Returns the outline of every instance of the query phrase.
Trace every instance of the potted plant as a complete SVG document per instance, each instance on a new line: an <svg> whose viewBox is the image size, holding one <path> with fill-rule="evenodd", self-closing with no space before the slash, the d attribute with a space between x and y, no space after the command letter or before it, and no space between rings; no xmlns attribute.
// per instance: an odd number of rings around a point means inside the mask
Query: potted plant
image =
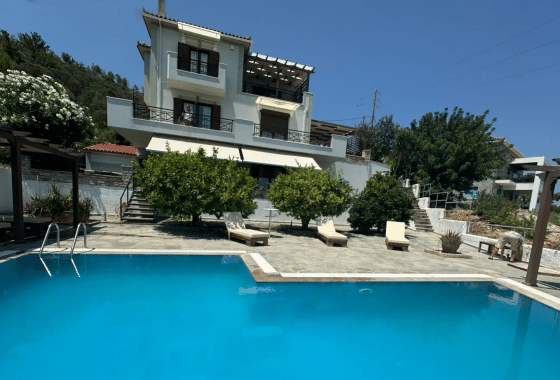
<svg viewBox="0 0 560 380"><path fill-rule="evenodd" d="M444 235L441 236L441 244L443 253L457 253L457 251L462 242L461 238L460 233L451 231L447 231Z"/></svg>

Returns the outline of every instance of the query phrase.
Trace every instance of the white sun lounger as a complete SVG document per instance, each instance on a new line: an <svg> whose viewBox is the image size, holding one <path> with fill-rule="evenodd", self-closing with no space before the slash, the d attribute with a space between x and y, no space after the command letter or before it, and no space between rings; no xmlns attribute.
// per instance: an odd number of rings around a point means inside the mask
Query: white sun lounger
<svg viewBox="0 0 560 380"><path fill-rule="evenodd" d="M317 224L317 230L316 234L320 239L324 240L327 246L331 247L335 244L341 245L343 247L347 247L347 243L348 239L345 235L336 232L334 225L333 220L329 218L321 218L316 220Z"/></svg>
<svg viewBox="0 0 560 380"><path fill-rule="evenodd" d="M394 249L395 247L399 247L403 249L403 251L408 251L409 244L409 240L405 238L405 222L397 222L387 221L386 228L386 238L385 238L387 249Z"/></svg>
<svg viewBox="0 0 560 380"><path fill-rule="evenodd" d="M268 234L260 231L250 229L246 229L243 219L240 212L227 212L223 214L226 226L228 233L228 239L234 238L245 241L248 246L254 246L257 241L262 242L265 246L268 245Z"/></svg>

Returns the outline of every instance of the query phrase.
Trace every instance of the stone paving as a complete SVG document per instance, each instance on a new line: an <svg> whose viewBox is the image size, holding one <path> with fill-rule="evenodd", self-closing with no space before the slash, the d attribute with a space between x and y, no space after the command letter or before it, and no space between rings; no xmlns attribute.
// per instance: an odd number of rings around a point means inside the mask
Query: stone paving
<svg viewBox="0 0 560 380"><path fill-rule="evenodd" d="M438 249L439 235L407 229L405 234L410 241L409 252L386 249L383 235L373 234L368 236L352 233L348 227L337 227L338 230L348 236L348 248L328 247L310 231L306 232L284 225L274 225L268 246L249 247L241 242L228 240L218 229L223 223L207 222L208 228L194 229L184 226L174 227L164 224L153 225L131 224L122 224L114 222L96 222L89 226L87 240L89 248L103 249L206 250L220 250L243 251L250 253L258 253L272 265L276 271L283 273L359 273L408 274L481 274L509 279L522 283L526 274L524 270L509 266L507 262L496 257L493 261L488 260L488 254L478 253L476 248L463 244L458 251L471 255L472 259L447 258L424 252L427 249ZM560 298L560 277L539 275L538 289L553 296ZM0 247L0 258L11 251L26 250L40 247L41 241L37 241L18 245L10 244ZM266 224L248 222L246 226L266 230ZM70 248L73 238L67 237L61 241L61 247ZM52 233L48 248L56 248L54 236ZM76 247L81 248L83 240L81 236Z"/></svg>

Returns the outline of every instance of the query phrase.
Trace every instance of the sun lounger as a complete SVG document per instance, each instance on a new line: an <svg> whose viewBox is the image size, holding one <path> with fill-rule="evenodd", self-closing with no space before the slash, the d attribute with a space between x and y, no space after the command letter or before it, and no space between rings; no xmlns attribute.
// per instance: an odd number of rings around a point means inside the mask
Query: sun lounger
<svg viewBox="0 0 560 380"><path fill-rule="evenodd" d="M405 222L396 222L388 221L386 227L386 238L385 238L387 249L394 249L395 247L399 247L403 249L403 251L408 251L409 244L409 240L405 238Z"/></svg>
<svg viewBox="0 0 560 380"><path fill-rule="evenodd" d="M316 220L318 226L316 234L321 240L324 240L327 246L331 247L335 244L340 245L343 247L347 247L347 242L348 240L346 236L337 232L336 231L332 219L328 218L322 218Z"/></svg>
<svg viewBox="0 0 560 380"><path fill-rule="evenodd" d="M248 246L254 246L256 242L262 242L264 246L268 245L268 234L260 231L250 229L246 229L243 219L240 212L227 212L223 214L226 226L228 233L228 239L234 238L245 241Z"/></svg>

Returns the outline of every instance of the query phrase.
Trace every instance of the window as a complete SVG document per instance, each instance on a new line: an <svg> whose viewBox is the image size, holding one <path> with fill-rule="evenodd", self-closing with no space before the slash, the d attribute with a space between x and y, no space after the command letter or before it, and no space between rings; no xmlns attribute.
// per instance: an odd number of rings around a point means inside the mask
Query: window
<svg viewBox="0 0 560 380"><path fill-rule="evenodd" d="M218 77L219 69L219 53L214 51L209 51L196 48L182 43L178 43L177 68L180 70L188 71L214 77Z"/></svg>
<svg viewBox="0 0 560 380"><path fill-rule="evenodd" d="M289 114L278 112L266 110L261 110L261 117L260 136L265 137L284 140L288 140L288 134Z"/></svg>
<svg viewBox="0 0 560 380"><path fill-rule="evenodd" d="M218 105L212 105L200 103L192 101L175 98L174 101L174 123L182 125L208 129L214 129L219 130L221 125L221 107Z"/></svg>

